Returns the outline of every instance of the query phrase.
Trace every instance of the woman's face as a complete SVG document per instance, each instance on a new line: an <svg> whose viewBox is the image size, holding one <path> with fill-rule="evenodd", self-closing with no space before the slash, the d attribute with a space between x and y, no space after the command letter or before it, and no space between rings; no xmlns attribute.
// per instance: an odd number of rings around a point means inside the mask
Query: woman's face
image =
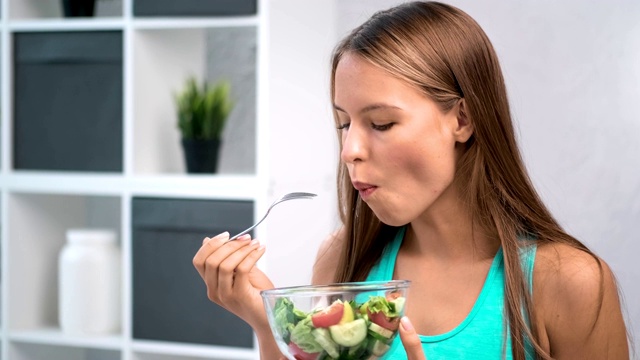
<svg viewBox="0 0 640 360"><path fill-rule="evenodd" d="M456 141L465 142L471 134L470 128L463 119L459 118L460 103L447 113L443 113L436 104L415 88L356 55L346 53L339 62L335 75L335 94L334 103L342 134L342 145L341 160L346 164L351 180L363 199L382 222L394 226L407 224L427 212L453 182L456 164Z"/></svg>

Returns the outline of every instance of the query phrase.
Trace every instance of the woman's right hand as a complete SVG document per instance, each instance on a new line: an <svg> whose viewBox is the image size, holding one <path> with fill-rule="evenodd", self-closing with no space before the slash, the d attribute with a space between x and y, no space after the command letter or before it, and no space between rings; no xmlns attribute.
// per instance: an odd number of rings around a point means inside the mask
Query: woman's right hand
<svg viewBox="0 0 640 360"><path fill-rule="evenodd" d="M204 238L202 246L193 259L193 264L206 284L208 298L212 301L238 316L250 325L257 333L270 331L264 307L260 294L261 290L273 288L273 284L262 271L257 268L256 263L265 252L265 248L247 234L233 241L228 241L230 233L226 232L211 238Z"/></svg>
<svg viewBox="0 0 640 360"><path fill-rule="evenodd" d="M399 331L400 336L401 340L406 352L408 360L427 360L423 350L421 341L413 326L410 321L407 317L402 317L400 322Z"/></svg>

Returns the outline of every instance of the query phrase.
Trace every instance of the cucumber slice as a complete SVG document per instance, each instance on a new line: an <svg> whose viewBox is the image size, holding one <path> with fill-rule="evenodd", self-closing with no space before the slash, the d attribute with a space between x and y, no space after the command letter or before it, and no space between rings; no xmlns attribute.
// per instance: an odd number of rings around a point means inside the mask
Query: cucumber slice
<svg viewBox="0 0 640 360"><path fill-rule="evenodd" d="M338 345L333 341L329 332L326 328L319 328L312 330L311 334L315 339L318 344L327 352L327 354L333 358L338 358L339 356Z"/></svg>
<svg viewBox="0 0 640 360"><path fill-rule="evenodd" d="M329 329L331 337L337 344L348 347L357 345L365 339L367 335L367 327L364 319L358 319L351 322L330 326Z"/></svg>
<svg viewBox="0 0 640 360"><path fill-rule="evenodd" d="M391 340L373 331L370 330L369 329L368 334L373 340L377 341L381 341L387 343Z"/></svg>
<svg viewBox="0 0 640 360"><path fill-rule="evenodd" d="M406 299L403 297L399 297L391 301L395 306L395 311L398 315L399 314L403 311L405 305Z"/></svg>
<svg viewBox="0 0 640 360"><path fill-rule="evenodd" d="M390 346L381 341L374 341L371 347L371 353L374 355L379 357L385 354L390 348Z"/></svg>
<svg viewBox="0 0 640 360"><path fill-rule="evenodd" d="M369 326L369 330L370 330L378 334L387 339L391 339L392 335L393 337L393 332L390 330L384 328L372 322Z"/></svg>

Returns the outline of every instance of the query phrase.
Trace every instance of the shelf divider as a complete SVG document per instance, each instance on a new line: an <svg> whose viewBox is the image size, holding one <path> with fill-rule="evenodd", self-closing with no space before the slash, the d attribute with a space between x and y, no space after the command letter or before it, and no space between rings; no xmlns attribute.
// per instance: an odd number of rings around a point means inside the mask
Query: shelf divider
<svg viewBox="0 0 640 360"><path fill-rule="evenodd" d="M113 18L79 19L55 19L19 20L8 21L8 26L9 30L15 32L32 32L55 31L87 31L110 30L122 30L124 27L124 19L115 17Z"/></svg>
<svg viewBox="0 0 640 360"><path fill-rule="evenodd" d="M141 340L133 340L132 345L132 350L139 353L181 356L190 356L209 359L209 358L220 359L242 359L251 360L259 358L259 354L256 347L255 349L241 349L211 345L187 344L157 341Z"/></svg>
<svg viewBox="0 0 640 360"><path fill-rule="evenodd" d="M197 198L222 199L255 200L258 190L258 178L254 175L201 175L179 174L132 176L125 176L121 174L97 174L72 172L66 173L54 172L16 171L8 175L1 176L4 186L8 191L22 193L73 194L108 196L121 195L125 191L137 196L181 197Z"/></svg>
<svg viewBox="0 0 640 360"><path fill-rule="evenodd" d="M133 28L137 30L170 29L182 29L180 28L193 29L223 27L254 27L259 25L258 17L253 15L251 16L225 17L198 18L180 17L140 18L133 18L132 22Z"/></svg>
<svg viewBox="0 0 640 360"><path fill-rule="evenodd" d="M9 341L25 343L49 345L56 345L87 348L111 350L122 350L123 338L119 335L99 336L91 337L71 336L64 334L59 328L45 328L36 330L19 331L9 332Z"/></svg>

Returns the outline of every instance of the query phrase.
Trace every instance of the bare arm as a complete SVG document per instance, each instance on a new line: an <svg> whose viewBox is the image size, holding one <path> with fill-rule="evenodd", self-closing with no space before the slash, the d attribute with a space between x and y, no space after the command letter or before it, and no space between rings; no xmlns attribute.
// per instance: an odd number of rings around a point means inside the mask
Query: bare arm
<svg viewBox="0 0 640 360"><path fill-rule="evenodd" d="M273 284L261 270L256 267L256 263L265 254L265 247L260 247L258 242L251 242L249 234L231 242L227 242L230 233L226 232L213 238L204 238L202 246L196 254L193 260L193 264L205 283L209 299L241 318L251 326L256 333L259 343L261 359L276 359L283 358L272 335L267 319L260 294L261 290L273 288Z"/></svg>
<svg viewBox="0 0 640 360"><path fill-rule="evenodd" d="M286 358L280 351L278 347L272 334L270 329L268 329L268 334L267 332L255 333L257 334L260 352L260 359L273 359L286 360Z"/></svg>
<svg viewBox="0 0 640 360"><path fill-rule="evenodd" d="M345 231L341 228L329 236L320 246L313 269L312 278L312 285L320 285L329 284L334 282L339 256L342 250L342 244L344 240L343 232Z"/></svg>
<svg viewBox="0 0 640 360"><path fill-rule="evenodd" d="M335 272L338 262L338 256L341 250L342 238L342 228L327 237L321 245L316 256L312 274L312 285L319 285L333 283ZM282 356L277 347L269 329L262 332L257 332L260 345L260 353L261 359L276 359L276 354L280 355L279 360L285 360L286 358Z"/></svg>
<svg viewBox="0 0 640 360"><path fill-rule="evenodd" d="M338 263L338 256L341 250L342 238L342 228L326 238L321 245L317 254L313 269L312 278L312 285L328 284L334 282L335 271ZM266 329L265 331L257 332L261 350L260 355L261 359L276 359L276 355L280 355L279 360L285 360L286 358L282 356L274 340L270 330Z"/></svg>
<svg viewBox="0 0 640 360"><path fill-rule="evenodd" d="M538 278L534 283L534 303L539 311L539 318L544 325L551 357L557 359L629 359L629 352L626 330L619 300L616 282L610 269L605 262L601 260L602 268L592 256L566 245L548 245L540 249L534 276Z"/></svg>

